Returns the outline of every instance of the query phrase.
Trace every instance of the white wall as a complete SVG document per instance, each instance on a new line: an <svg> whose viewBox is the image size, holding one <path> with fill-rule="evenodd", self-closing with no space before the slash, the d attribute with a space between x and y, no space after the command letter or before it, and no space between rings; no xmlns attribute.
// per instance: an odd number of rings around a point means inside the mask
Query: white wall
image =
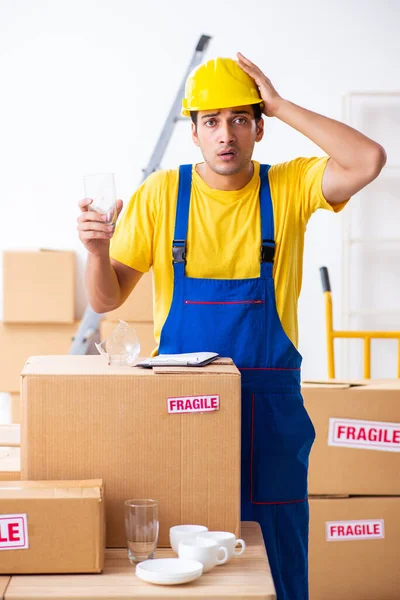
<svg viewBox="0 0 400 600"><path fill-rule="evenodd" d="M82 278L85 256L76 234L77 203L82 194L82 174L86 172L115 171L119 197L127 201L141 179L141 169L145 167L197 40L202 33L214 36L205 58L216 55L233 56L239 49L266 72L283 97L334 118L342 119L342 97L350 90L400 90L400 35L400 5L396 0L342 1L313 0L273 2L256 0L252 2L204 0L198 4L185 1L85 0L2 0L0 7L0 107L1 221L0 250L24 247L75 248L80 258L77 304L79 316L86 304ZM304 377L324 377L326 373L323 305L318 266L328 264L334 289L336 324L340 327L341 218L321 211L309 222L303 288L300 304L300 349L304 356ZM254 158L271 163L302 156L322 155L318 147L282 123L271 120L266 123L267 134ZM200 159L189 138L189 125L180 123L163 163L165 167Z"/></svg>

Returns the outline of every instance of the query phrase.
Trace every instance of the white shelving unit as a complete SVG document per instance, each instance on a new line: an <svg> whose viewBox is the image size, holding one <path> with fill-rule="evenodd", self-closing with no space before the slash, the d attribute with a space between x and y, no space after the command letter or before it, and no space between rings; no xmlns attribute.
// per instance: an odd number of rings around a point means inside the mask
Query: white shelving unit
<svg viewBox="0 0 400 600"><path fill-rule="evenodd" d="M351 330L400 330L400 98L400 92L350 92L344 99L344 121L383 145L387 151L388 160L380 176L372 183L354 197L343 214L342 257L342 317L341 328ZM395 340L375 340L372 346L371 371L374 378L395 378L398 345ZM344 340L336 343L342 344L340 369L344 377L362 378L362 343L356 341Z"/></svg>

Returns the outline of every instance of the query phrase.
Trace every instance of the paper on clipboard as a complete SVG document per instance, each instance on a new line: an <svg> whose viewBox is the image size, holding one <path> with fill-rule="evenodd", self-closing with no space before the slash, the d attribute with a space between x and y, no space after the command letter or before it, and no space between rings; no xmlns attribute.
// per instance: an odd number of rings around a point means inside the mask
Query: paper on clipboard
<svg viewBox="0 0 400 600"><path fill-rule="evenodd" d="M172 354L163 354L141 361L134 366L138 367L149 368L160 366L178 366L199 367L207 365L217 359L219 355L213 352L200 352L196 353Z"/></svg>

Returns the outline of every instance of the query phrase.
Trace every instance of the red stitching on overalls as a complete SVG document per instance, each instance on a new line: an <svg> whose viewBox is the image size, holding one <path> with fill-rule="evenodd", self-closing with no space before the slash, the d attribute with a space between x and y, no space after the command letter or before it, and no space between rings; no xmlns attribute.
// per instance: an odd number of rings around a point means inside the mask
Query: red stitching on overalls
<svg viewBox="0 0 400 600"><path fill-rule="evenodd" d="M238 367L240 371L243 370L258 370L277 371L300 371L300 368L242 368Z"/></svg>
<svg viewBox="0 0 400 600"><path fill-rule="evenodd" d="M251 439L250 474L250 503L257 505L277 505L297 503L305 502L308 499L306 498L299 500L284 501L278 502L258 502L253 500L253 458L254 436L254 415L255 411L254 409L255 397L252 393L252 416Z"/></svg>
<svg viewBox="0 0 400 600"><path fill-rule="evenodd" d="M197 305L221 305L244 304L263 304L266 303L262 300L256 300L228 301L198 301L184 300L184 304Z"/></svg>

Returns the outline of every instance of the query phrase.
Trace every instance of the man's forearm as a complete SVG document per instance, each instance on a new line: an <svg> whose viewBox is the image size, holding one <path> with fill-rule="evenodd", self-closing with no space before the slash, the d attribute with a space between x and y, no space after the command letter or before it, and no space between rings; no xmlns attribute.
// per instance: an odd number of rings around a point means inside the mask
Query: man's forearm
<svg viewBox="0 0 400 600"><path fill-rule="evenodd" d="M377 163L385 162L385 151L380 145L358 131L340 122L313 112L286 100L281 100L274 114L277 118L295 129L307 137L320 147L323 151L345 169L376 168Z"/></svg>
<svg viewBox="0 0 400 600"><path fill-rule="evenodd" d="M89 302L94 311L99 313L108 312L119 306L121 293L120 286L116 272L111 265L109 256L105 255L99 256L88 254L86 269L86 288Z"/></svg>

